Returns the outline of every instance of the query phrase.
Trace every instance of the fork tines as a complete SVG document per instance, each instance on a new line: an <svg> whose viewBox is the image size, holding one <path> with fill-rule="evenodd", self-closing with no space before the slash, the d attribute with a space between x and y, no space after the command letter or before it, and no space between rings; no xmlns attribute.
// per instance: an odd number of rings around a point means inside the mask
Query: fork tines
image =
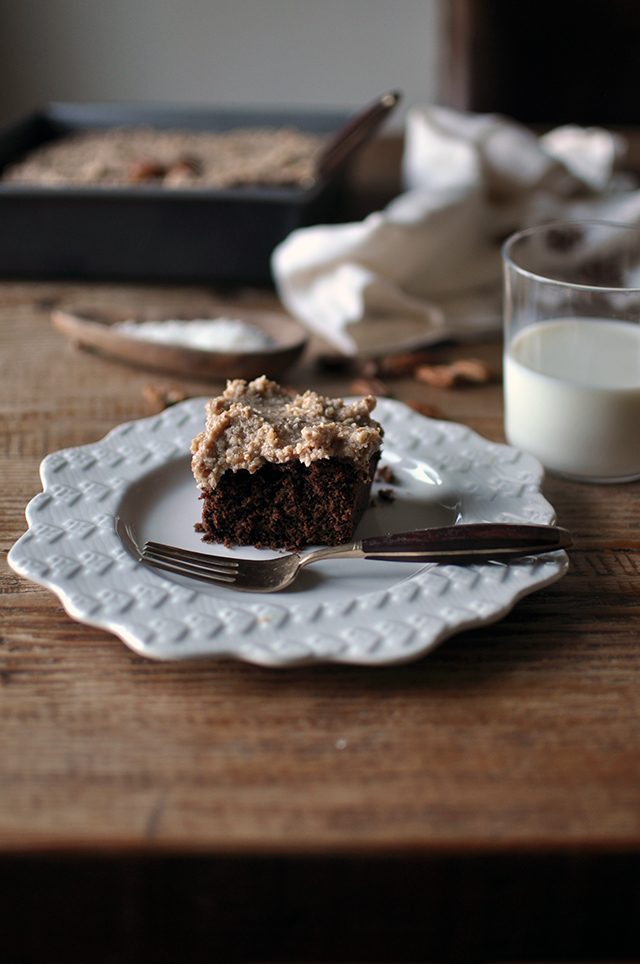
<svg viewBox="0 0 640 964"><path fill-rule="evenodd" d="M141 553L142 560L151 563L156 567L187 576L199 578L208 581L233 583L236 578L238 565L237 560L179 548L153 542L146 542L142 548Z"/></svg>

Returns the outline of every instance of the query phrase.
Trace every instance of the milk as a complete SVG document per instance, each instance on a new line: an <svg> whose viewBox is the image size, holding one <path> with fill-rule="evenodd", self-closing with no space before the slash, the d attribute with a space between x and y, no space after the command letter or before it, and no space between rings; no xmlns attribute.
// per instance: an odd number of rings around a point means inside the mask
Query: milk
<svg viewBox="0 0 640 964"><path fill-rule="evenodd" d="M550 470L569 475L597 480L620 480L640 475L640 325L597 318L564 318L531 324L516 334L506 348L504 377L505 399L505 431L509 443L536 456Z"/></svg>

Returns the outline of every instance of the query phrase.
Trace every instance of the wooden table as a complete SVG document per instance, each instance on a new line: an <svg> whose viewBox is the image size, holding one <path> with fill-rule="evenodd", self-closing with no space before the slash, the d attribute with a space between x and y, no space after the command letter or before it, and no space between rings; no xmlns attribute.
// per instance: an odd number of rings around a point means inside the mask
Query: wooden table
<svg viewBox="0 0 640 964"><path fill-rule="evenodd" d="M157 664L134 655L115 636L71 621L54 595L16 576L3 561L1 575L0 943L3 960L70 962L281 960L634 959L640 948L638 857L640 850L640 502L638 485L597 487L549 478L543 490L576 540L567 577L522 601L498 624L460 634L412 665L374 669L334 666L276 671L230 661ZM190 289L2 282L0 288L2 426L0 520L3 553L24 530L24 505L39 489L38 464L46 452L97 440L116 424L150 413L143 389L151 383L172 381L74 350L48 324L52 306L71 302L187 308L219 293ZM494 440L503 440L499 384L441 392L402 378L387 382L396 398L422 400ZM351 376L321 374L310 356L286 381L339 393L349 391ZM237 305L271 304L269 292L225 293ZM474 347L473 353L499 364L498 341ZM221 386L181 382L192 393L212 392ZM443 360L469 353L461 348L442 347Z"/></svg>

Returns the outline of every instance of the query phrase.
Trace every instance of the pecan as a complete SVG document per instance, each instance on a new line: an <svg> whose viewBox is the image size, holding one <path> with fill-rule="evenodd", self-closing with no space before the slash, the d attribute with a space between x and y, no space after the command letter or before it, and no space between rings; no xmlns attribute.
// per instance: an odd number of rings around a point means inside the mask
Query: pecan
<svg viewBox="0 0 640 964"><path fill-rule="evenodd" d="M454 362L452 366L460 383L488 384L495 380L495 373L489 364L482 359L460 359Z"/></svg>
<svg viewBox="0 0 640 964"><path fill-rule="evenodd" d="M377 396L390 397L390 393L388 388L385 383L375 378L358 378L353 381L350 386L350 390L353 394L360 395L372 395Z"/></svg>
<svg viewBox="0 0 640 964"><path fill-rule="evenodd" d="M166 170L165 166L157 162L149 160L137 162L131 165L128 175L128 181L131 183L143 183L148 181L161 179L165 176Z"/></svg>
<svg viewBox="0 0 640 964"><path fill-rule="evenodd" d="M401 353L388 355L379 359L378 364L379 374L395 377L399 377L412 375L417 367L421 365L433 364L433 354L422 350L417 350Z"/></svg>
<svg viewBox="0 0 640 964"><path fill-rule="evenodd" d="M155 411L161 411L171 406L188 398L189 394L184 390L177 386L158 384L149 384L144 387L143 392L144 398L148 405Z"/></svg>
<svg viewBox="0 0 640 964"><path fill-rule="evenodd" d="M416 399L410 399L405 402L411 409L426 417L442 419L444 416L439 408L433 405Z"/></svg>
<svg viewBox="0 0 640 964"><path fill-rule="evenodd" d="M418 366L414 373L415 378L420 382L435 388L442 388L446 389L451 388L456 384L456 378L451 365L445 364L427 365Z"/></svg>
<svg viewBox="0 0 640 964"><path fill-rule="evenodd" d="M487 363L478 359L461 359L448 364L430 365L419 365L414 374L417 380L432 387L446 389L463 384L487 384L494 380L495 376L493 371Z"/></svg>

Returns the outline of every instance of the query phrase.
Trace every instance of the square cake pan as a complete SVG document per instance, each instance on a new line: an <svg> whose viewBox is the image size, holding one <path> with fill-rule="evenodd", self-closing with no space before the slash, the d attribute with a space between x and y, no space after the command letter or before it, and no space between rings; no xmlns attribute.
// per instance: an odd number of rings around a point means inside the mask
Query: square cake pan
<svg viewBox="0 0 640 964"><path fill-rule="evenodd" d="M270 257L274 247L298 226L340 220L341 178L333 177L309 187L255 187L183 190L154 186L100 187L34 186L0 181L0 276L5 278L82 279L136 281L270 283ZM128 126L213 131L242 127L295 127L299 130L331 134L351 115L337 112L250 111L80 103L51 103L0 132L0 169L40 144L79 130Z"/></svg>

